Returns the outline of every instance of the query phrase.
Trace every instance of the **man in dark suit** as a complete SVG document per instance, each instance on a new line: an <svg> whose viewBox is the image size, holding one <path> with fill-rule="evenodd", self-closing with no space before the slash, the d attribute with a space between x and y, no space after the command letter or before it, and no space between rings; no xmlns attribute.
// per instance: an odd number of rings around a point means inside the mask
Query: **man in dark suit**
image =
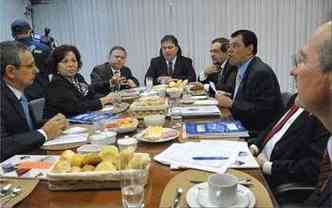
<svg viewBox="0 0 332 208"><path fill-rule="evenodd" d="M210 53L212 61L212 64L208 64L205 68L203 72L200 73L198 79L201 83L205 84L209 84L211 81L216 87L216 89L221 90L228 94L232 95L234 91L236 74L237 74L237 67L229 64L227 60L228 58L229 40L223 37L212 40L211 44ZM210 92L211 96L215 95L214 91L211 88Z"/></svg>
<svg viewBox="0 0 332 208"><path fill-rule="evenodd" d="M153 84L168 83L172 79L176 79L187 80L190 82L196 81L196 76L195 71L192 64L192 59L182 56L181 49L176 38L172 35L167 35L162 38L161 43L160 56L151 59L151 63L145 76L145 79L150 76L153 80Z"/></svg>
<svg viewBox="0 0 332 208"><path fill-rule="evenodd" d="M106 95L113 90L119 90L133 88L139 86L139 82L133 75L130 69L125 66L127 54L127 52L124 47L119 46L115 46L110 50L109 57L109 62L99 65L95 67L90 75L92 84L95 88L96 92L102 96Z"/></svg>
<svg viewBox="0 0 332 208"><path fill-rule="evenodd" d="M327 130L316 117L294 104L295 94L287 106L287 111L282 115L280 119L275 121L272 125L259 135L255 142L249 147L255 156L257 156L257 160L260 165L271 188L274 188L280 184L291 183L298 183L310 185L312 186L317 184L318 180L320 162L330 134Z"/></svg>
<svg viewBox="0 0 332 208"><path fill-rule="evenodd" d="M52 118L38 129L38 125L34 120L29 110L26 97L24 95L24 89L32 84L36 75L36 66L32 54L22 43L15 41L0 42L1 83L1 110L0 108L1 115L0 120L1 128L0 137L1 135L0 144L1 144L0 159L2 161L16 154L27 154L38 149L44 142L57 136L66 128L67 124L66 118L60 114Z"/></svg>
<svg viewBox="0 0 332 208"><path fill-rule="evenodd" d="M46 63L49 55L52 49L47 45L36 39L32 37L32 29L30 25L27 21L20 19L16 19L11 25L12 36L15 40L20 42L24 44L31 52L34 58L38 71L34 80L33 84L27 87L24 92L28 100L31 100L44 97L46 92L47 87L49 83L49 73L47 69Z"/></svg>
<svg viewBox="0 0 332 208"><path fill-rule="evenodd" d="M318 117L323 124L328 130L330 132L332 132L332 21L329 21L318 28L318 29L309 40L305 44L303 48L297 53L295 63L297 64L292 69L291 73L295 78L298 91L298 103L305 108L304 109ZM320 168L327 171L323 172L322 170L320 174L325 174L330 177L320 181L321 185L313 195L307 202L310 206L317 207L332 207L332 170L331 172L332 164L332 137L330 137L326 150L326 161L331 163L326 163L326 169Z"/></svg>
<svg viewBox="0 0 332 208"><path fill-rule="evenodd" d="M257 38L254 32L247 30L240 30L233 33L231 37L229 52L229 63L238 66L238 71L236 79L236 83L234 92L233 99L222 93L217 93L216 97L221 107L229 108L234 118L241 121L244 126L250 131L251 135L254 135L258 132L263 130L280 115L282 108L282 102L279 84L276 76L272 69L258 57L256 56L257 50Z"/></svg>

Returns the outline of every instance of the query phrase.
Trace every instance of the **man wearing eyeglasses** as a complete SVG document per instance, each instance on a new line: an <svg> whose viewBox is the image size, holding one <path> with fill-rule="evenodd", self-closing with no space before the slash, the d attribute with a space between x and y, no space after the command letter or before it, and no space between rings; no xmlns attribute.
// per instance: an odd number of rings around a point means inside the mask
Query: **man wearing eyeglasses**
<svg viewBox="0 0 332 208"><path fill-rule="evenodd" d="M316 116L320 119L324 126L328 129L331 134L332 130L332 21L329 21L318 28L311 38L307 41L302 49L300 49L296 56L296 66L292 69L291 74L296 80L298 92L298 96L297 103ZM306 203L311 207L332 207L332 161L332 137L330 137L325 153L321 163L320 184L316 191ZM323 174L325 174L326 178L322 178ZM327 163L323 163L324 158ZM323 164L325 164L323 169Z"/></svg>
<svg viewBox="0 0 332 208"><path fill-rule="evenodd" d="M229 93L232 95L234 91L235 85L235 80L237 72L237 67L228 63L228 58L229 40L225 38L221 37L212 40L210 50L209 50L212 62L212 64L208 64L205 68L204 71L200 73L198 78L201 83L208 84L211 82L215 85L217 90L222 90ZM211 94L214 95L214 91L211 91Z"/></svg>
<svg viewBox="0 0 332 208"><path fill-rule="evenodd" d="M30 154L39 150L39 146L41 145L46 141L52 139L60 134L67 126L67 119L61 114L56 115L39 128L39 127L30 111L24 92L25 89L33 84L36 74L36 66L32 54L22 43L15 41L6 41L0 43L0 49L1 77L0 81L1 89L1 114L0 121L1 127L0 138L0 162L16 154Z"/></svg>

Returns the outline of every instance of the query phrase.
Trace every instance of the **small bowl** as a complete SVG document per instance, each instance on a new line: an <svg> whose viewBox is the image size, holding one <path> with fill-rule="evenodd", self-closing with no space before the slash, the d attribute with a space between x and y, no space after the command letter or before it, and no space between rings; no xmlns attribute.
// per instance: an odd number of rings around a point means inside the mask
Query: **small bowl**
<svg viewBox="0 0 332 208"><path fill-rule="evenodd" d="M183 89L181 88L168 88L166 91L169 96L169 97L173 98L177 98L181 97L182 93L183 93Z"/></svg>
<svg viewBox="0 0 332 208"><path fill-rule="evenodd" d="M153 126L163 126L165 123L165 115L157 114L153 114L155 115L149 115L144 117L144 123L146 127Z"/></svg>
<svg viewBox="0 0 332 208"><path fill-rule="evenodd" d="M132 148L133 151L136 151L137 147L137 140L135 138L131 138L127 136L125 138L121 139L118 140L117 143L120 150L121 151L128 148Z"/></svg>
<svg viewBox="0 0 332 208"><path fill-rule="evenodd" d="M106 145L110 144L114 144L116 140L116 137L117 133L113 131L103 131L97 134L92 135L89 137L90 139L91 144Z"/></svg>

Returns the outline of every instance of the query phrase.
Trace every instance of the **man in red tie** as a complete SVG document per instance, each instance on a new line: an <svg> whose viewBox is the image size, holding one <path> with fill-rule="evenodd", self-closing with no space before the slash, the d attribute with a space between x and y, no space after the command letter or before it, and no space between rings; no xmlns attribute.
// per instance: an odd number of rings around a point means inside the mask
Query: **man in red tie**
<svg viewBox="0 0 332 208"><path fill-rule="evenodd" d="M292 69L291 74L296 78L298 93L298 103L308 111L312 113L319 118L325 127L332 133L332 21L330 21L320 26L310 39L305 44L303 48L298 51L296 58L297 65ZM326 174L331 176L322 182L325 186L320 187L307 203L315 207L332 207L332 183L331 170ZM326 150L326 153L330 162L330 167L331 169L332 149L332 137L330 137Z"/></svg>
<svg viewBox="0 0 332 208"><path fill-rule="evenodd" d="M257 137L256 141L251 144L250 148L253 154L257 156L257 160L271 188L273 189L281 184L290 183L299 183L314 186L318 183L320 161L322 157L328 139L330 134L317 118L294 103L296 95L293 95L288 105L288 110L282 115L280 119L274 122L273 124Z"/></svg>

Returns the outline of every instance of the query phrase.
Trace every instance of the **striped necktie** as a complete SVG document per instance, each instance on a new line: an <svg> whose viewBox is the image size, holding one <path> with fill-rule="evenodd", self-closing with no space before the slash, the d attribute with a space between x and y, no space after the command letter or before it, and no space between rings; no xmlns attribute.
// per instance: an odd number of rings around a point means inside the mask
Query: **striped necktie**
<svg viewBox="0 0 332 208"><path fill-rule="evenodd" d="M25 118L30 129L31 130L33 130L34 129L32 121L29 110L27 98L23 95L22 95L20 99L20 103L24 112L25 116Z"/></svg>

